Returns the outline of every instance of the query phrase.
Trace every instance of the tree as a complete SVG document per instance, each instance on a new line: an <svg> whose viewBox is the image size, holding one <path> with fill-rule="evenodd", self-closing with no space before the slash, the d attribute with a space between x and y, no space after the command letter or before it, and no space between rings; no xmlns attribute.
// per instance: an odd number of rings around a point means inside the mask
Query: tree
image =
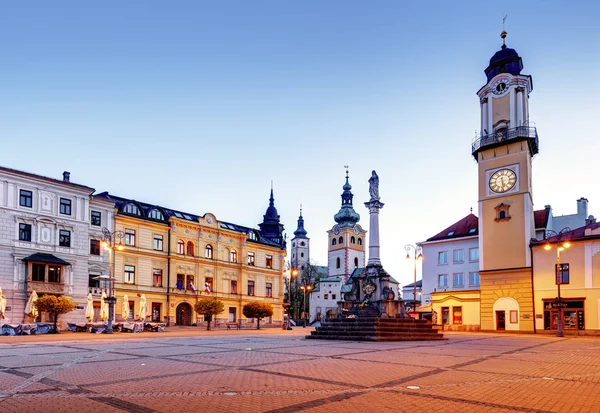
<svg viewBox="0 0 600 413"><path fill-rule="evenodd" d="M59 315L64 314L70 312L74 310L76 306L68 297L48 295L47 296L43 296L37 299L34 304L39 312L46 312L50 313L54 315L54 332L59 333L57 326L58 319Z"/></svg>
<svg viewBox="0 0 600 413"><path fill-rule="evenodd" d="M245 317L250 318L257 318L257 329L260 329L260 320L263 318L268 317L273 315L273 307L270 303L255 302L249 302L243 306L243 313Z"/></svg>
<svg viewBox="0 0 600 413"><path fill-rule="evenodd" d="M208 316L207 331L210 331L210 327L212 316L216 315L223 312L225 307L223 302L218 300L215 298L205 297L207 298L201 298L195 303L194 308L199 315L203 315Z"/></svg>
<svg viewBox="0 0 600 413"><path fill-rule="evenodd" d="M292 275L289 286L289 292L290 306L294 314L294 318L299 319L300 317L300 312L304 307L304 298L307 301L306 308L309 309L310 294L304 292L300 287L310 285L312 289L318 283L319 279L327 276L327 272L326 268L318 266L313 262L311 262L304 266L304 268L298 269L298 274Z"/></svg>

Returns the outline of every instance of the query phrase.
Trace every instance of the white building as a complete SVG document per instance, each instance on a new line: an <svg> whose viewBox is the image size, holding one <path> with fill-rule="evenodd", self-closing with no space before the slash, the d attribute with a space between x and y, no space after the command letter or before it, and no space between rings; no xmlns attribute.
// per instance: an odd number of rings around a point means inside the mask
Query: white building
<svg viewBox="0 0 600 413"><path fill-rule="evenodd" d="M113 205L92 197L94 189L83 185L72 183L68 172L63 172L63 179L59 180L16 170L0 167L0 284L7 299L7 305L5 322L14 323L34 321L24 315L25 302L34 290L39 295L65 295L78 304L78 309L61 317L61 322L74 321L84 321L84 306L88 292L90 273L100 274L108 272L108 257L92 254L100 251L101 227L106 226L112 230L113 220ZM92 219L91 210L95 212ZM39 320L44 321L45 315Z"/></svg>
<svg viewBox="0 0 600 413"><path fill-rule="evenodd" d="M318 321L322 318L333 317L338 313L338 301L341 301L340 292L343 281L341 277L327 277L319 280L319 282L311 293L309 317L309 322Z"/></svg>

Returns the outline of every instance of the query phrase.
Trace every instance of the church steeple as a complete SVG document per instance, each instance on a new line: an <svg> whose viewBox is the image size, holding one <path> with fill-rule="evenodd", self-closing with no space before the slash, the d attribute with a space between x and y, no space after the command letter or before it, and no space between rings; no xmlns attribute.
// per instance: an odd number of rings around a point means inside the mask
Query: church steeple
<svg viewBox="0 0 600 413"><path fill-rule="evenodd" d="M342 199L342 203L340 211L334 216L334 220L338 223L340 227L353 227L360 219L360 215L354 211L352 202L353 198L353 195L351 191L352 187L349 182L349 174L347 169L346 171L346 182L343 187Z"/></svg>
<svg viewBox="0 0 600 413"><path fill-rule="evenodd" d="M302 206L300 206L300 214L298 220L297 228L294 232L295 239L296 238L306 238L307 234L307 232L304 227L304 220L302 214Z"/></svg>
<svg viewBox="0 0 600 413"><path fill-rule="evenodd" d="M280 217L277 210L274 205L273 187L271 189L269 201L269 205L263 217L263 222L259 226L261 230L263 237L269 240L277 243L283 246L283 232L284 226L280 222Z"/></svg>

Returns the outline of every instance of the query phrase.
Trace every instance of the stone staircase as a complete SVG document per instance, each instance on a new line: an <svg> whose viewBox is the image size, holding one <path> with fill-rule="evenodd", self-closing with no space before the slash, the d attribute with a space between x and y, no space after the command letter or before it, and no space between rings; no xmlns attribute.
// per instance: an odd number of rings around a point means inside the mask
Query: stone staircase
<svg viewBox="0 0 600 413"><path fill-rule="evenodd" d="M366 317L356 317L358 318L321 319L321 326L316 328L310 335L305 338L310 339L341 340L358 341L413 341L436 340L444 340L443 334L440 333L424 320L418 320L411 318L388 318Z"/></svg>

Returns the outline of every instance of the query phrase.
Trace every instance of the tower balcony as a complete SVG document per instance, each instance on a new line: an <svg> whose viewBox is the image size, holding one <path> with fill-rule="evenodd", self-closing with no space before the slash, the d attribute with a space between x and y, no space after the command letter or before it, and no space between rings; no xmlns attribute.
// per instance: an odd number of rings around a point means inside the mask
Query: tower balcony
<svg viewBox="0 0 600 413"><path fill-rule="evenodd" d="M483 135L474 139L472 143L472 154L476 160L478 160L477 155L480 151L497 147L511 143L522 141L526 141L532 157L539 152L539 142L536 128L529 126L520 126L512 129L500 129L491 134Z"/></svg>

